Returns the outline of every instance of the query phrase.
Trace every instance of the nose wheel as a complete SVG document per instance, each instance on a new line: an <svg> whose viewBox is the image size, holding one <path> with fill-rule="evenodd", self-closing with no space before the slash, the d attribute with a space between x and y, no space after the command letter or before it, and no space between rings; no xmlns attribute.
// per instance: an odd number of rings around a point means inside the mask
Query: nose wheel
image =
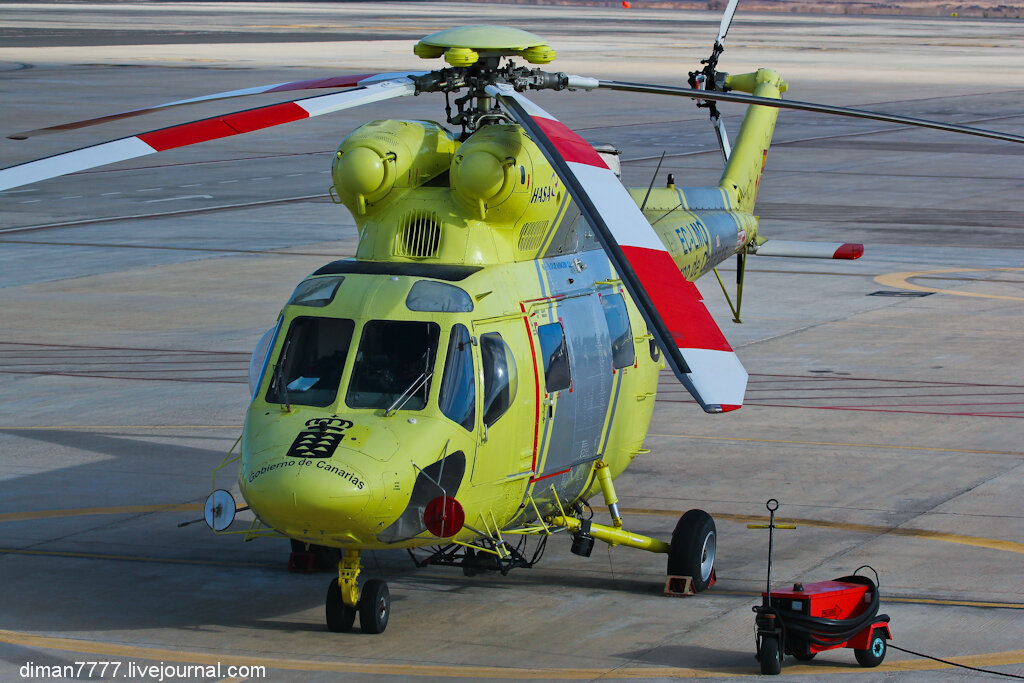
<svg viewBox="0 0 1024 683"><path fill-rule="evenodd" d="M347 550L338 566L339 574L338 580L332 579L328 586L325 609L327 628L333 632L347 632L352 629L358 612L361 630L368 634L378 634L384 632L388 624L390 613L390 593L385 581L377 579L367 581L360 592L358 584L358 576L361 570L361 553L357 550Z"/></svg>

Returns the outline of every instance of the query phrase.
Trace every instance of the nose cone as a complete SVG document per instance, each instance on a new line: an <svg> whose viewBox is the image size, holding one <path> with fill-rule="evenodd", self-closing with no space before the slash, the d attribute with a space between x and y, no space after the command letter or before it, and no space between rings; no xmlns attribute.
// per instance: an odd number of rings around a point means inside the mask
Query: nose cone
<svg viewBox="0 0 1024 683"><path fill-rule="evenodd" d="M320 540L332 539L341 542L358 542L364 534L365 512L373 494L366 469L365 457L354 451L340 449L331 458L310 458L289 456L277 449L278 455L254 459L251 467L243 467L240 474L242 493L251 508L264 523L292 537L313 538Z"/></svg>

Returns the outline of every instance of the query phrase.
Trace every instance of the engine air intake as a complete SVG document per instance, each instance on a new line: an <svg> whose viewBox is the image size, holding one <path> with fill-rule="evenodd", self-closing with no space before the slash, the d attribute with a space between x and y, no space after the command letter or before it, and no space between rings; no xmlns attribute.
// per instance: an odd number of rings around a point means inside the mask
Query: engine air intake
<svg viewBox="0 0 1024 683"><path fill-rule="evenodd" d="M400 221L398 230L395 238L394 255L409 258L432 258L437 256L440 243L441 231L441 225L437 214L428 210L418 210L407 213Z"/></svg>

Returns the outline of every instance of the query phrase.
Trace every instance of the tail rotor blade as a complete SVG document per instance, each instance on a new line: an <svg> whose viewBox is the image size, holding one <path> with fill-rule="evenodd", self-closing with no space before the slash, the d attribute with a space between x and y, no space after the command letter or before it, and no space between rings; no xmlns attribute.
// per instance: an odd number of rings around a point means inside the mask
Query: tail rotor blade
<svg viewBox="0 0 1024 683"><path fill-rule="evenodd" d="M75 172L211 140L236 135L397 97L414 94L416 88L410 79L403 77L349 90L285 102L195 121L111 141L5 168L0 170L0 191Z"/></svg>
<svg viewBox="0 0 1024 683"><path fill-rule="evenodd" d="M715 130L719 145L725 161L727 163L731 155L731 147L725 126L720 114L716 111L712 118L712 122Z"/></svg>
<svg viewBox="0 0 1024 683"><path fill-rule="evenodd" d="M723 45L724 41L732 22L738 2L738 0L729 0L728 4L722 18L718 35L716 39L716 45Z"/></svg>

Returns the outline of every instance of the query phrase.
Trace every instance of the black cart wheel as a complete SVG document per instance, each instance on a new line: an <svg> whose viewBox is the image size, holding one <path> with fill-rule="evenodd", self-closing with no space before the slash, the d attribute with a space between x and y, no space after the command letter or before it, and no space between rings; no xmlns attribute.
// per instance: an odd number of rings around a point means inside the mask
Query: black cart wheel
<svg viewBox="0 0 1024 683"><path fill-rule="evenodd" d="M887 649L887 645L884 633L881 629L875 629L872 633L870 643L868 649L855 649L854 652L857 662L864 667L875 667L883 662Z"/></svg>
<svg viewBox="0 0 1024 683"><path fill-rule="evenodd" d="M667 571L669 575L692 577L694 592L701 592L707 589L713 572L717 543L716 528L712 517L703 510L696 509L688 511L681 517L674 530L668 555L668 564Z"/></svg>
<svg viewBox="0 0 1024 683"><path fill-rule="evenodd" d="M780 647L778 639L773 636L762 636L758 656L762 675L778 675L781 671L781 667Z"/></svg>
<svg viewBox="0 0 1024 683"><path fill-rule="evenodd" d="M326 621L328 629L333 632L349 632L353 626L356 614L356 608L345 604L342 598L341 590L336 578L329 583L326 601Z"/></svg>
<svg viewBox="0 0 1024 683"><path fill-rule="evenodd" d="M362 589L359 604L360 625L362 632L370 634L378 634L384 632L388 623L390 612L390 595L386 582L378 579L374 579L366 582Z"/></svg>
<svg viewBox="0 0 1024 683"><path fill-rule="evenodd" d="M798 660L804 662L810 661L815 658L817 653L794 653L794 657Z"/></svg>

